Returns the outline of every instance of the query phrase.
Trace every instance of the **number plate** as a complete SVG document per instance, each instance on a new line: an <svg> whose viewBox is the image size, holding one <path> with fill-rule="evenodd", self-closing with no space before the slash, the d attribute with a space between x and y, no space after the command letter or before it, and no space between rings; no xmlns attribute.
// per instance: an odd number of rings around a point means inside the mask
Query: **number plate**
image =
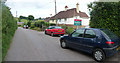
<svg viewBox="0 0 120 63"><path fill-rule="evenodd" d="M63 30L58 30L60 32Z"/></svg>
<svg viewBox="0 0 120 63"><path fill-rule="evenodd" d="M120 45L117 49L117 52L120 48Z"/></svg>

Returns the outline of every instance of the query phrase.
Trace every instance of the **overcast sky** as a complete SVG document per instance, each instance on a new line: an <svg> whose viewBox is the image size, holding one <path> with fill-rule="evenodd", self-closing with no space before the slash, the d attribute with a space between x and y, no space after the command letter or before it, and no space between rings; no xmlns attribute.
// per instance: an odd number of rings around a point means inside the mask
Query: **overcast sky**
<svg viewBox="0 0 120 63"><path fill-rule="evenodd" d="M50 14L55 15L55 3L54 2L55 0L7 0L6 4L8 4L6 5L12 9L10 11L12 12L13 16L16 16L16 10L17 12L18 17L17 15L18 18L20 15L28 17L26 16L31 15L32 15L36 18L43 17L41 18L50 17ZM76 3L77 3L81 4L79 6L79 10L83 12L86 12L89 16L89 12L87 8L87 3L88 5L91 1L92 2L97 0L56 0L57 3L57 13L66 9L64 7L67 5L69 9L74 8L76 8Z"/></svg>

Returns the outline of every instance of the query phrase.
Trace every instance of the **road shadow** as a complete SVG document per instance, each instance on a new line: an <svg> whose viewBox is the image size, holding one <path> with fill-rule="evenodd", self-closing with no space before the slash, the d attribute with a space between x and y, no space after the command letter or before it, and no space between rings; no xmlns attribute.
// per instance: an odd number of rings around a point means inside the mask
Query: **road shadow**
<svg viewBox="0 0 120 63"><path fill-rule="evenodd" d="M110 63L114 62L112 63L120 62L120 52L118 53L117 53L114 55L110 57L106 57L106 59L102 62L105 63L107 62L108 63L110 62ZM69 50L74 51L80 54L84 55L89 58L92 58L94 60L93 56L92 55L92 54L82 51L71 48L68 48ZM96 61L91 61L94 62L96 63ZM97 61L97 63L98 63L98 62Z"/></svg>

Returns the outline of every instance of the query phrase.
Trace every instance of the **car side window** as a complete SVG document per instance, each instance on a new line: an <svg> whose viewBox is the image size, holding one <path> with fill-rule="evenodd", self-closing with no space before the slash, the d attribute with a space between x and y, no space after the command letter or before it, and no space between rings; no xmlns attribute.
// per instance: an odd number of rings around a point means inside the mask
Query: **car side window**
<svg viewBox="0 0 120 63"><path fill-rule="evenodd" d="M48 29L53 29L53 27L49 27Z"/></svg>
<svg viewBox="0 0 120 63"><path fill-rule="evenodd" d="M95 38L96 36L95 32L92 30L86 30L85 34L85 38Z"/></svg>
<svg viewBox="0 0 120 63"><path fill-rule="evenodd" d="M75 31L72 35L72 37L83 37L84 31L84 29L79 29Z"/></svg>

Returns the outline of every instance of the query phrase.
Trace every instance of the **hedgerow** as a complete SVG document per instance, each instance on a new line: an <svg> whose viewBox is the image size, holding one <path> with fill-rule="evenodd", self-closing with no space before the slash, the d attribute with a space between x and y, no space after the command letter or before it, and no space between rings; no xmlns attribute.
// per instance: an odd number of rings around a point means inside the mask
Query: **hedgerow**
<svg viewBox="0 0 120 63"><path fill-rule="evenodd" d="M90 27L95 28L105 28L110 30L120 37L120 2L95 2L93 3L92 3L88 5L89 9L91 8L92 10L90 14L91 18L90 16Z"/></svg>
<svg viewBox="0 0 120 63"><path fill-rule="evenodd" d="M2 57L3 61L6 55L11 42L12 42L12 39L14 35L15 31L17 28L17 22L12 15L10 11L10 8L8 7L3 3L2 4Z"/></svg>

